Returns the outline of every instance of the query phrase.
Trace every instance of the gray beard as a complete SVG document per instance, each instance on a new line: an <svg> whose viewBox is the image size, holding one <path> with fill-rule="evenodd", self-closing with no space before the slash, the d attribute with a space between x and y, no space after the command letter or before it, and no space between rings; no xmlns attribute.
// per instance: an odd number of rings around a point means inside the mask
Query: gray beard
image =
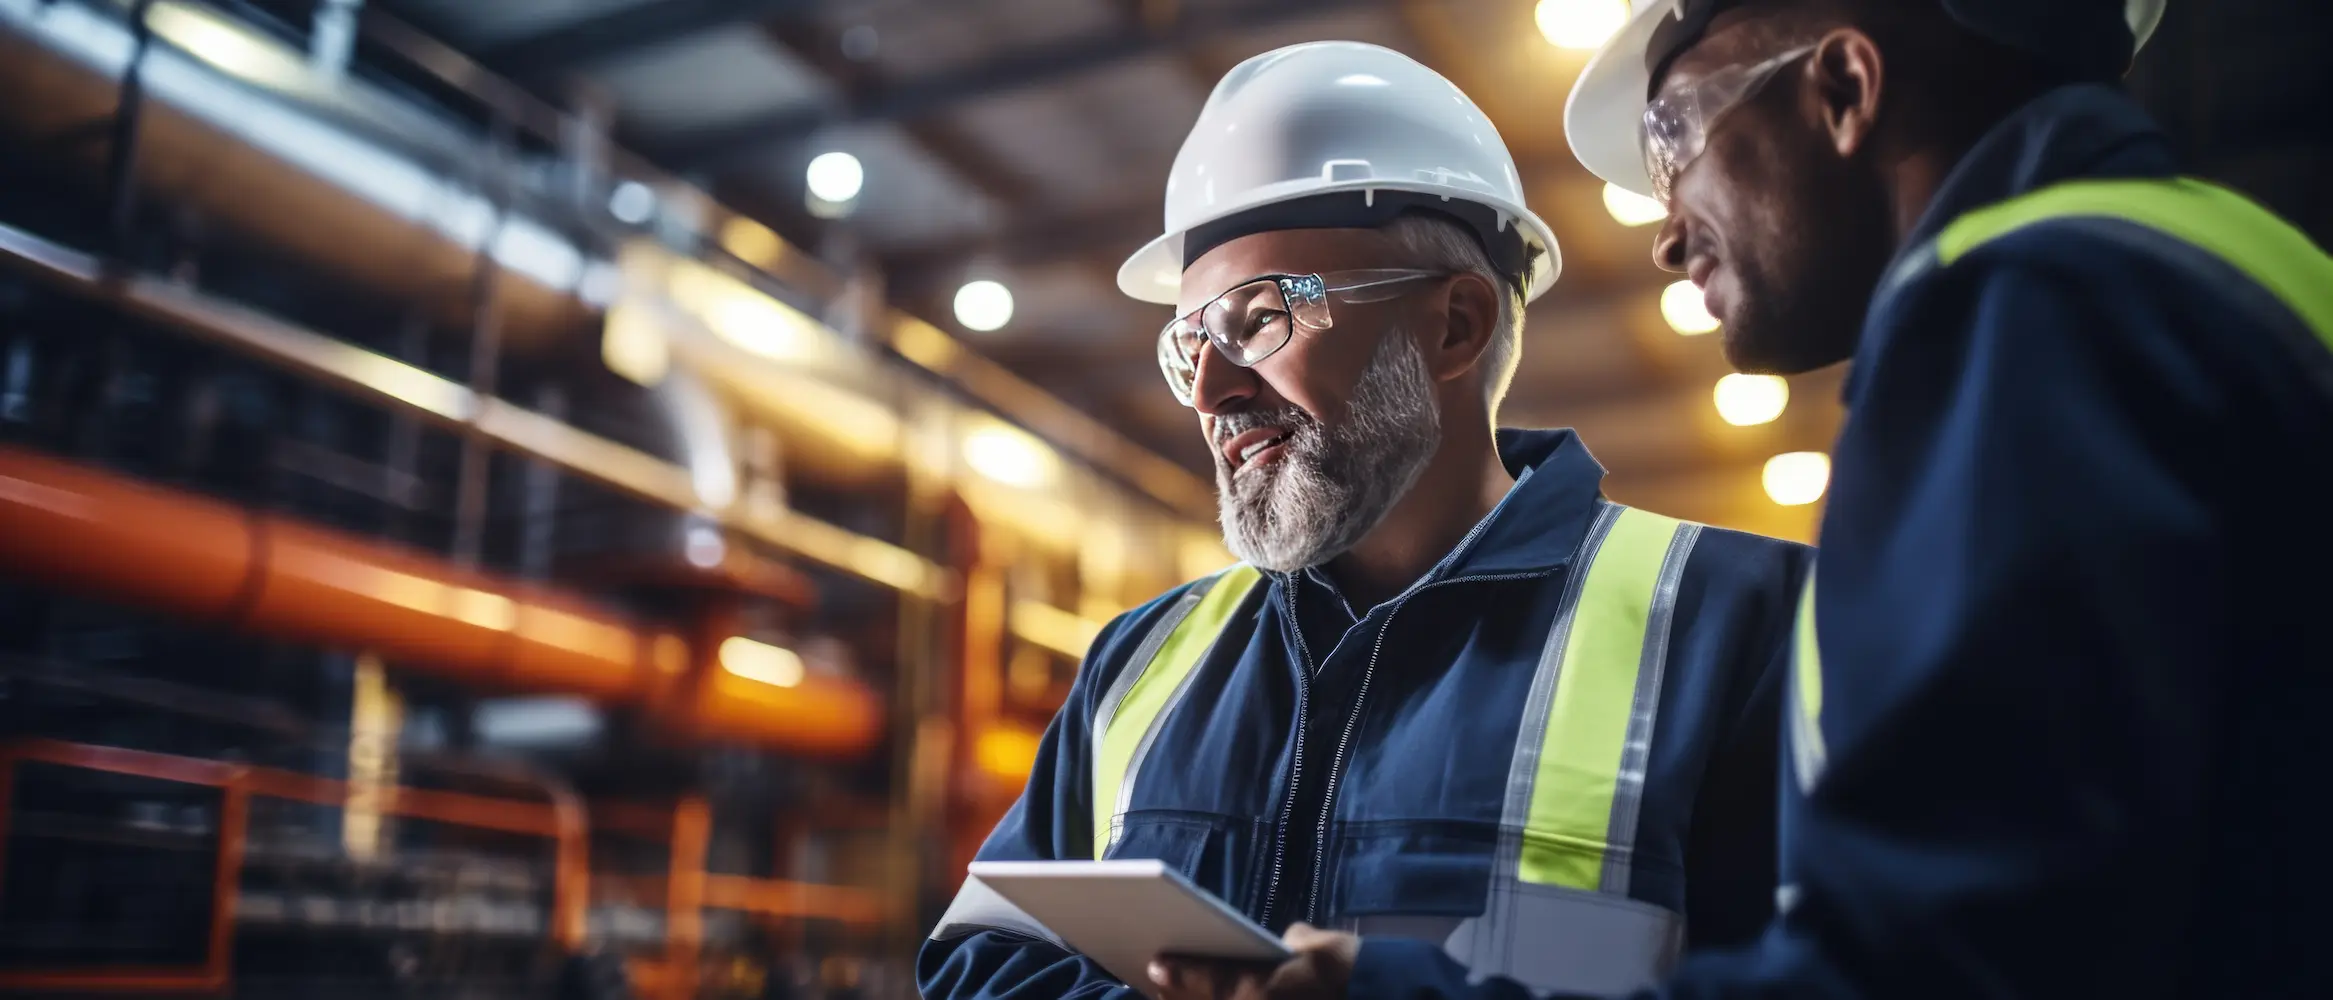
<svg viewBox="0 0 2333 1000"><path fill-rule="evenodd" d="M1358 383L1343 421L1329 427L1296 406L1219 415L1214 428L1218 444L1251 429L1270 426L1291 432L1278 462L1235 476L1219 446L1216 455L1220 518L1227 547L1242 560L1261 569L1284 573L1322 564L1346 552L1368 534L1415 483L1439 448L1440 428L1432 378L1414 341L1400 330L1387 330Z"/></svg>

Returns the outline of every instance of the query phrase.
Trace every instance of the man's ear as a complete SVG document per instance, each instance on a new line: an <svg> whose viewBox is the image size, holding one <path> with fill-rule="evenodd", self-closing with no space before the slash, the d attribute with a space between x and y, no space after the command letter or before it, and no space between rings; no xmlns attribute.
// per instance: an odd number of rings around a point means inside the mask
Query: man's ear
<svg viewBox="0 0 2333 1000"><path fill-rule="evenodd" d="M1826 35L1809 58L1806 72L1811 76L1821 127L1825 130L1836 153L1844 158L1856 156L1868 146L1876 127L1884 92L1886 66L1879 46L1870 36L1855 28L1839 28Z"/></svg>
<svg viewBox="0 0 2333 1000"><path fill-rule="evenodd" d="M1487 350L1496 331L1499 315L1499 293L1493 282L1481 275L1468 272L1456 275L1448 281L1442 299L1444 321L1440 326L1440 336L1420 345L1425 354L1429 371L1436 381L1449 381L1473 370Z"/></svg>

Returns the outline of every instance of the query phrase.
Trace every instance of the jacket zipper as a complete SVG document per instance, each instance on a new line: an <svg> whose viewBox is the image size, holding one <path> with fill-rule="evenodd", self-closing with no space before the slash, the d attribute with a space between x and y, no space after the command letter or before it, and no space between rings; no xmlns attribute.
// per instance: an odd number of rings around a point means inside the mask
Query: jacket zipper
<svg viewBox="0 0 2333 1000"><path fill-rule="evenodd" d="M1336 788L1355 725L1362 712L1378 658L1393 619L1410 598L1438 586L1456 583L1491 582L1540 576L1540 572L1444 579L1413 588L1398 596L1380 626L1330 766L1320 817L1316 828L1314 869L1303 918L1315 922L1326 864L1325 851L1327 830L1334 813ZM1300 673L1299 700L1291 774L1278 831L1275 835L1273 858L1261 923L1270 927L1285 865L1286 836L1301 786L1304 747L1306 743L1311 680L1314 670L1295 606L1295 586L1287 589L1289 626L1303 662ZM1452 551L1468 551L1490 522L1488 516L1475 525Z"/></svg>
<svg viewBox="0 0 2333 1000"><path fill-rule="evenodd" d="M1277 906L1279 889L1284 871L1286 846L1284 833L1289 827L1302 776L1311 680L1314 669L1296 612L1296 588L1291 586L1286 589L1289 627L1300 658L1297 713L1290 779L1278 827L1273 837L1273 855L1260 923L1268 929Z"/></svg>
<svg viewBox="0 0 2333 1000"><path fill-rule="evenodd" d="M1305 910L1307 922L1320 921L1319 904L1326 866L1326 838L1334 813L1336 796L1342 765L1357 723L1362 714L1376 664L1392 622L1409 599L1436 587L1460 583L1481 583L1534 578L1544 573L1517 573L1459 578L1436 581L1410 591L1396 600L1379 629L1357 693L1330 764L1320 817L1317 825L1313 876ZM1275 877L1280 863L1279 850L1276 846L1275 859ZM1292 783L1290 801L1291 807L1294 800ZM1463 544L1472 544L1471 536Z"/></svg>

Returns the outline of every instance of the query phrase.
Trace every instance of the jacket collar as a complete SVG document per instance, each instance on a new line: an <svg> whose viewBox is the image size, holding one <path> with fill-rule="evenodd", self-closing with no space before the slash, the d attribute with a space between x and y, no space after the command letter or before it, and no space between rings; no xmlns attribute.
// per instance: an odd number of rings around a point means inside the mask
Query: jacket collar
<svg viewBox="0 0 2333 1000"><path fill-rule="evenodd" d="M1468 576L1550 572L1568 565L1597 515L1605 470L1571 429L1533 430L1510 429L1497 432L1496 447L1507 470L1521 480L1490 517L1473 543L1452 565L1450 574Z"/></svg>
<svg viewBox="0 0 2333 1000"><path fill-rule="evenodd" d="M2077 84L2056 88L2028 102L1991 128L1952 169L1875 290L1858 347L1858 360L1882 341L1879 331L1890 296L1934 267L1933 239L1957 219L1972 211L2058 183L2079 178L2166 177L2177 173L2177 162L2161 129L2121 90L2104 84ZM1840 395L1853 407L1867 365L1856 363L1843 381Z"/></svg>
<svg viewBox="0 0 2333 1000"><path fill-rule="evenodd" d="M2165 136L2147 114L2119 89L2099 83L2059 87L2035 98L1998 123L1967 152L1949 174L1906 243L1905 254L1920 252L1945 226L1970 211L2074 178L2169 176L2178 169Z"/></svg>

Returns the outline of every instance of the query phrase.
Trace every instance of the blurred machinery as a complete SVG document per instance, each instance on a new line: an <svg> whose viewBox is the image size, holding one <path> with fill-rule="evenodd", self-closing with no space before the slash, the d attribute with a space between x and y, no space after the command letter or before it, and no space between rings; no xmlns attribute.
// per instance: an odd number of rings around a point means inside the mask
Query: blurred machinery
<svg viewBox="0 0 2333 1000"><path fill-rule="evenodd" d="M537 105L442 47L350 3L0 0L0 622L0 994L17 995L885 997L910 995L912 943L1019 782L1098 622L1178 581L1223 564L1206 484L1133 447L695 190L612 149L590 121Z"/></svg>

